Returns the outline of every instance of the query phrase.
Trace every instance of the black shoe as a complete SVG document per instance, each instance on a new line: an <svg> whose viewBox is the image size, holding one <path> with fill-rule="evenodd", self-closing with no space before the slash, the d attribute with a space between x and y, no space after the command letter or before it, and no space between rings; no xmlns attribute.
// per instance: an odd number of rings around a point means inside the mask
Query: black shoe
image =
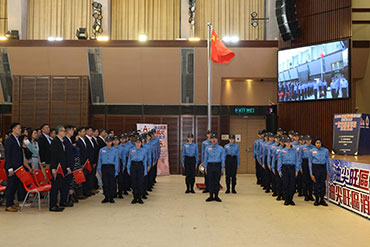
<svg viewBox="0 0 370 247"><path fill-rule="evenodd" d="M131 188L128 188L127 191L131 191Z"/></svg>
<svg viewBox="0 0 370 247"><path fill-rule="evenodd" d="M281 196L279 196L275 199L278 201L281 201L282 200Z"/></svg>
<svg viewBox="0 0 370 247"><path fill-rule="evenodd" d="M145 190L145 195L149 195L150 194L146 191Z"/></svg>
<svg viewBox="0 0 370 247"><path fill-rule="evenodd" d="M115 202L113 198L112 198L108 201L111 203L115 203Z"/></svg>
<svg viewBox="0 0 370 247"><path fill-rule="evenodd" d="M270 190L268 189L264 191L266 192L264 193L270 193Z"/></svg>
<svg viewBox="0 0 370 247"><path fill-rule="evenodd" d="M63 203L65 204L61 204L58 206L63 207L73 207L73 204L71 203Z"/></svg>
<svg viewBox="0 0 370 247"><path fill-rule="evenodd" d="M60 208L56 206L53 207L48 210L52 212L61 212L65 209L64 208Z"/></svg>
<svg viewBox="0 0 370 247"><path fill-rule="evenodd" d="M275 191L272 195L272 197L274 197L278 196L278 195Z"/></svg>
<svg viewBox="0 0 370 247"><path fill-rule="evenodd" d="M298 197L301 197L305 195L301 192L299 192Z"/></svg>
<svg viewBox="0 0 370 247"><path fill-rule="evenodd" d="M315 201L314 204L314 206L319 206L321 204L317 201Z"/></svg>
<svg viewBox="0 0 370 247"><path fill-rule="evenodd" d="M285 206L288 206L289 204L290 203L286 200L284 203Z"/></svg>
<svg viewBox="0 0 370 247"><path fill-rule="evenodd" d="M237 194L236 190L234 188L232 191L233 194Z"/></svg>
<svg viewBox="0 0 370 247"><path fill-rule="evenodd" d="M134 198L131 202L131 204L136 204L138 202L136 198Z"/></svg>
<svg viewBox="0 0 370 247"><path fill-rule="evenodd" d="M123 192L124 195L128 195L128 192L126 191Z"/></svg>
<svg viewBox="0 0 370 247"><path fill-rule="evenodd" d="M320 205L324 206L328 206L328 205L323 198L322 200L321 198Z"/></svg>
<svg viewBox="0 0 370 247"><path fill-rule="evenodd" d="M194 194L195 193L194 189L191 189L190 193Z"/></svg>
<svg viewBox="0 0 370 247"><path fill-rule="evenodd" d="M208 193L210 192L206 189L207 190L203 190L202 193Z"/></svg>
<svg viewBox="0 0 370 247"><path fill-rule="evenodd" d="M215 199L211 196L205 200L207 201L205 202L210 202L214 200Z"/></svg>
<svg viewBox="0 0 370 247"><path fill-rule="evenodd" d="M139 199L137 200L139 204L144 204L143 200L141 199Z"/></svg>
<svg viewBox="0 0 370 247"><path fill-rule="evenodd" d="M146 195L144 195L143 194L142 199L148 199Z"/></svg>
<svg viewBox="0 0 370 247"><path fill-rule="evenodd" d="M222 200L217 196L213 199L218 202L222 202Z"/></svg>
<svg viewBox="0 0 370 247"><path fill-rule="evenodd" d="M123 195L121 194L119 194L118 197L119 199L123 199Z"/></svg>
<svg viewBox="0 0 370 247"><path fill-rule="evenodd" d="M295 206L295 204L293 200L292 199L289 203L290 205Z"/></svg>
<svg viewBox="0 0 370 247"><path fill-rule="evenodd" d="M147 191L152 192L153 191L152 188L148 188Z"/></svg>
<svg viewBox="0 0 370 247"><path fill-rule="evenodd" d="M309 201L309 197L307 196L305 196L304 201Z"/></svg>
<svg viewBox="0 0 370 247"><path fill-rule="evenodd" d="M230 192L230 190L228 189L224 192L227 194L231 193Z"/></svg>
<svg viewBox="0 0 370 247"><path fill-rule="evenodd" d="M113 199L114 198L118 198L118 194L114 195Z"/></svg>
<svg viewBox="0 0 370 247"><path fill-rule="evenodd" d="M311 195L308 197L310 201L315 201L312 195Z"/></svg>
<svg viewBox="0 0 370 247"><path fill-rule="evenodd" d="M185 192L186 194L190 193L190 190L188 188Z"/></svg>
<svg viewBox="0 0 370 247"><path fill-rule="evenodd" d="M100 202L102 203L108 203L109 201L110 200L106 197L107 198L103 198L105 199Z"/></svg>

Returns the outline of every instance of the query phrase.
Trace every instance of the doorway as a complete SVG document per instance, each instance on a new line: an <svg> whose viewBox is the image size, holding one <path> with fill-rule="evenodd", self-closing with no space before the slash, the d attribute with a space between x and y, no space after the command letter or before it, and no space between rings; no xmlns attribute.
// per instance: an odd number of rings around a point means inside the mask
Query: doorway
<svg viewBox="0 0 370 247"><path fill-rule="evenodd" d="M240 166L237 173L244 174L255 174L255 162L253 158L253 144L257 136L258 131L266 128L266 121L265 117L249 117L232 116L230 119L230 133L235 134L237 143L240 147ZM238 139L240 135L240 139L238 143Z"/></svg>

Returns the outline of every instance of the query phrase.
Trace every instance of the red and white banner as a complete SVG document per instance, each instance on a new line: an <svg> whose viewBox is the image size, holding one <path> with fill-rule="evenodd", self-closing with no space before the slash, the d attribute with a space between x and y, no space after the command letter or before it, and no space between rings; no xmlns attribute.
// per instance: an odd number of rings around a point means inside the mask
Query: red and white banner
<svg viewBox="0 0 370 247"><path fill-rule="evenodd" d="M159 139L160 143L161 151L157 166L158 166L157 170L157 174L160 175L169 175L169 168L168 147L168 128L166 124L156 124L145 123L141 124L137 124L137 128L141 133L145 133L151 130L151 129L155 129L156 131L156 137Z"/></svg>

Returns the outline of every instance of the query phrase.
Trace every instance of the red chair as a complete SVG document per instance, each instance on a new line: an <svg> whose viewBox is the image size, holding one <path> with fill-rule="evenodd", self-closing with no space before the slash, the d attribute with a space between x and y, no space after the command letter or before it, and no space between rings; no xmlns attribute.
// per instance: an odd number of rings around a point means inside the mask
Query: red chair
<svg viewBox="0 0 370 247"><path fill-rule="evenodd" d="M6 186L2 186L1 183L3 180L0 179L0 192L2 192L6 190Z"/></svg>
<svg viewBox="0 0 370 247"><path fill-rule="evenodd" d="M35 170L33 174L35 179L36 184L40 187L49 185L49 184L41 170Z"/></svg>
<svg viewBox="0 0 370 247"><path fill-rule="evenodd" d="M47 185L39 187L36 184L33 179L33 177L30 173L26 171L24 167L19 167L15 172L16 176L20 179L27 193L22 205L22 206L19 211L22 211L26 201L28 198L30 194L37 194L37 196L32 204L37 200L38 200L39 210L40 212L41 208L41 199L40 192L49 192L51 188L51 185Z"/></svg>
<svg viewBox="0 0 370 247"><path fill-rule="evenodd" d="M47 180L48 183L51 184L50 180L51 181L53 177L54 176L52 176L50 168L48 168L44 169L44 170Z"/></svg>
<svg viewBox="0 0 370 247"><path fill-rule="evenodd" d="M5 167L5 159L2 159L0 162L0 169L6 168Z"/></svg>
<svg viewBox="0 0 370 247"><path fill-rule="evenodd" d="M7 181L7 177L6 170L4 168L0 168L0 180Z"/></svg>

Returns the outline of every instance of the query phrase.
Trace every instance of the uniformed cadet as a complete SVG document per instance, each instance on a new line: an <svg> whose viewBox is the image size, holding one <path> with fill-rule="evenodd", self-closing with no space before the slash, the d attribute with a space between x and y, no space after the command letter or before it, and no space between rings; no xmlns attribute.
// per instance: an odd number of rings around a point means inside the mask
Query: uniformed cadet
<svg viewBox="0 0 370 247"><path fill-rule="evenodd" d="M265 184L266 180L265 175L266 175L265 170L264 158L264 154L265 146L267 145L268 141L268 133L264 133L263 137L263 141L260 143L259 148L258 154L259 158L259 163L261 167L261 188L262 186L265 191L266 189Z"/></svg>
<svg viewBox="0 0 370 247"><path fill-rule="evenodd" d="M303 194L305 198L305 201L314 201L314 199L312 196L313 189L312 180L310 176L309 163L309 154L311 150L314 146L310 143L312 142L311 136L307 135L304 137L305 141L305 145L303 146L301 156L302 154L302 170L303 190Z"/></svg>
<svg viewBox="0 0 370 247"><path fill-rule="evenodd" d="M289 138L291 139L292 143L293 144L294 144L293 141L294 141L294 137L295 131L291 130L287 133Z"/></svg>
<svg viewBox="0 0 370 247"><path fill-rule="evenodd" d="M271 171L269 168L268 163L268 156L272 145L274 140L274 136L273 133L269 132L267 135L267 141L265 145L263 147L262 155L263 160L264 176L264 181L263 179L265 193L270 193L271 185Z"/></svg>
<svg viewBox="0 0 370 247"><path fill-rule="evenodd" d="M303 192L303 178L302 174L303 172L302 168L301 168L298 173L298 175L296 179L296 188L298 193L298 197L300 197L304 195ZM299 155L298 155L300 162L301 165L302 163L302 151L305 144L304 136L302 135L301 134L298 138L298 143L295 147Z"/></svg>
<svg viewBox="0 0 370 247"><path fill-rule="evenodd" d="M119 171L119 159L118 152L116 148L112 147L113 138L109 136L106 139L107 146L100 149L99 153L98 166L97 168L99 173L102 177L103 183L103 192L105 197L102 203L108 203L106 202L114 203L114 197L116 193L116 185L115 176L117 176Z"/></svg>
<svg viewBox="0 0 370 247"><path fill-rule="evenodd" d="M120 144L120 140L118 136L113 136L113 149L114 147L117 151L119 155L121 150ZM118 174L116 177L116 192L114 198L120 197L119 196L119 181L120 183L119 178L119 171ZM119 163L119 167L120 169L120 165ZM122 197L121 199L124 197L120 196ZM120 164L120 161L119 162ZM122 193L121 194L122 196Z"/></svg>
<svg viewBox="0 0 370 247"><path fill-rule="evenodd" d="M133 190L133 194L134 198L131 203L133 204L137 203L142 204L144 203L141 197L143 193L144 189L143 187L144 183L144 177L147 173L147 152L142 146L141 138L136 138L135 143L135 147L131 148L129 152L129 156L127 168L128 168L128 172L131 177L131 185Z"/></svg>
<svg viewBox="0 0 370 247"><path fill-rule="evenodd" d="M161 152L160 140L159 139L155 134L156 134L156 130L154 129L151 130L152 136L152 141L154 142L155 150L155 161L152 163L154 163L153 168L154 169L153 174L154 178L153 179L153 186L156 182L157 172L158 166L158 162L160 158Z"/></svg>
<svg viewBox="0 0 370 247"><path fill-rule="evenodd" d="M206 137L207 135L207 139L202 142L202 148L201 159L201 163L204 164L204 156L205 150L206 150L208 146L212 145L210 137L212 135L210 130L207 130ZM205 188L203 192L204 193L209 193L208 182L207 178L208 176L205 172L204 175L204 183L206 187Z"/></svg>
<svg viewBox="0 0 370 247"><path fill-rule="evenodd" d="M149 171L149 185L152 189L153 188L156 182L155 179L157 171L157 163L159 158L158 157L158 153L159 155L157 148L158 150L158 146L157 142L158 138L155 137L155 131L152 130L147 133L150 135L150 140L149 144L150 144L153 150L152 165Z"/></svg>
<svg viewBox="0 0 370 247"><path fill-rule="evenodd" d="M254 141L253 150L253 157L255 160L255 165L257 182L256 183L260 185L261 185L262 181L262 178L261 171L262 173L261 166L259 163L259 152L260 144L263 140L263 130L259 130L261 131L258 131L258 139Z"/></svg>
<svg viewBox="0 0 370 247"><path fill-rule="evenodd" d="M204 154L204 164L205 172L207 175L210 196L205 200L208 202L215 200L215 201L220 202L222 201L217 194L219 194L221 174L224 172L225 162L225 151L223 147L218 144L218 140L216 135L212 133L211 138L212 144L205 149Z"/></svg>
<svg viewBox="0 0 370 247"><path fill-rule="evenodd" d="M314 146L309 153L309 164L310 174L314 184L313 184L315 196L315 201L314 205L317 206L319 205L328 206L324 199L324 197L326 190L325 182L329 177L329 152L327 148L322 147L322 142L321 138L316 138L314 141Z"/></svg>
<svg viewBox="0 0 370 247"><path fill-rule="evenodd" d="M293 134L292 141L292 147L294 147L294 148L299 145L299 134L298 132L294 132Z"/></svg>
<svg viewBox="0 0 370 247"><path fill-rule="evenodd" d="M123 135L120 136L120 144L118 145L119 159L120 157L119 168L119 173L117 177L117 181L118 187L117 197L121 199L123 198L123 193L127 195L128 194L126 190L125 189L125 177L124 172L126 164L126 159L128 151L127 151L125 147L125 143L127 138L127 136L123 134Z"/></svg>
<svg viewBox="0 0 370 247"><path fill-rule="evenodd" d="M285 146L281 151L278 156L278 169L280 177L282 177L283 187L283 193L285 201L283 205L290 205L294 206L295 204L293 198L295 191L295 180L297 175L300 168L299 158L298 157L298 153L296 149L292 148L291 140L288 136L283 139Z"/></svg>
<svg viewBox="0 0 370 247"><path fill-rule="evenodd" d="M148 157L149 162L148 163L149 172L148 173L148 178L147 191L152 191L154 184L151 179L150 174L151 171L154 164L155 156L155 149L153 145L155 143L151 142L151 136L149 132L146 136L146 144L144 145L148 145L150 150L150 158Z"/></svg>
<svg viewBox="0 0 370 247"><path fill-rule="evenodd" d="M193 138L194 138L193 134L188 134L187 141L188 142L183 145L182 160L182 165L185 171L186 178L185 179L186 189L185 193L195 193L194 189L195 179L195 170L197 165L199 161L199 157L198 146L194 143L193 142Z"/></svg>
<svg viewBox="0 0 370 247"><path fill-rule="evenodd" d="M275 191L277 195L277 201L279 201L283 198L282 189L282 179L279 174L278 167L278 156L283 148L284 148L284 145L282 139L284 137L278 136L280 135L275 135L275 144L277 144L277 146L276 147L272 153L271 168L273 172L275 180Z"/></svg>
<svg viewBox="0 0 370 247"><path fill-rule="evenodd" d="M152 152L154 151L152 147L148 142L147 144L147 134L144 134L141 136L142 140L142 147L146 150L147 154L147 163L146 168L147 166L147 171L149 171L152 165ZM149 182L148 176L148 172L144 177L144 181L143 190L142 199L147 199L147 195L149 195L147 191Z"/></svg>
<svg viewBox="0 0 370 247"><path fill-rule="evenodd" d="M226 155L225 162L225 176L227 189L225 193L227 194L230 193L230 181L232 185L232 193L236 194L237 193L235 189L236 185L236 179L237 169L239 168L240 164L240 150L239 145L235 143L235 135L230 133L229 138L229 143L224 146L225 154Z"/></svg>
<svg viewBox="0 0 370 247"><path fill-rule="evenodd" d="M275 166L273 162L273 159L276 154L276 150L279 146L280 142L280 136L281 135L277 134L273 137L274 139L274 143L272 144L268 153L268 162L267 164L270 171L271 181L271 185L273 193L272 195L273 197L278 196L277 190L276 187L276 174L274 170L275 168Z"/></svg>
<svg viewBox="0 0 370 247"><path fill-rule="evenodd" d="M278 128L277 131L276 135L277 134L280 136L284 135L283 134L283 129L282 128Z"/></svg>

